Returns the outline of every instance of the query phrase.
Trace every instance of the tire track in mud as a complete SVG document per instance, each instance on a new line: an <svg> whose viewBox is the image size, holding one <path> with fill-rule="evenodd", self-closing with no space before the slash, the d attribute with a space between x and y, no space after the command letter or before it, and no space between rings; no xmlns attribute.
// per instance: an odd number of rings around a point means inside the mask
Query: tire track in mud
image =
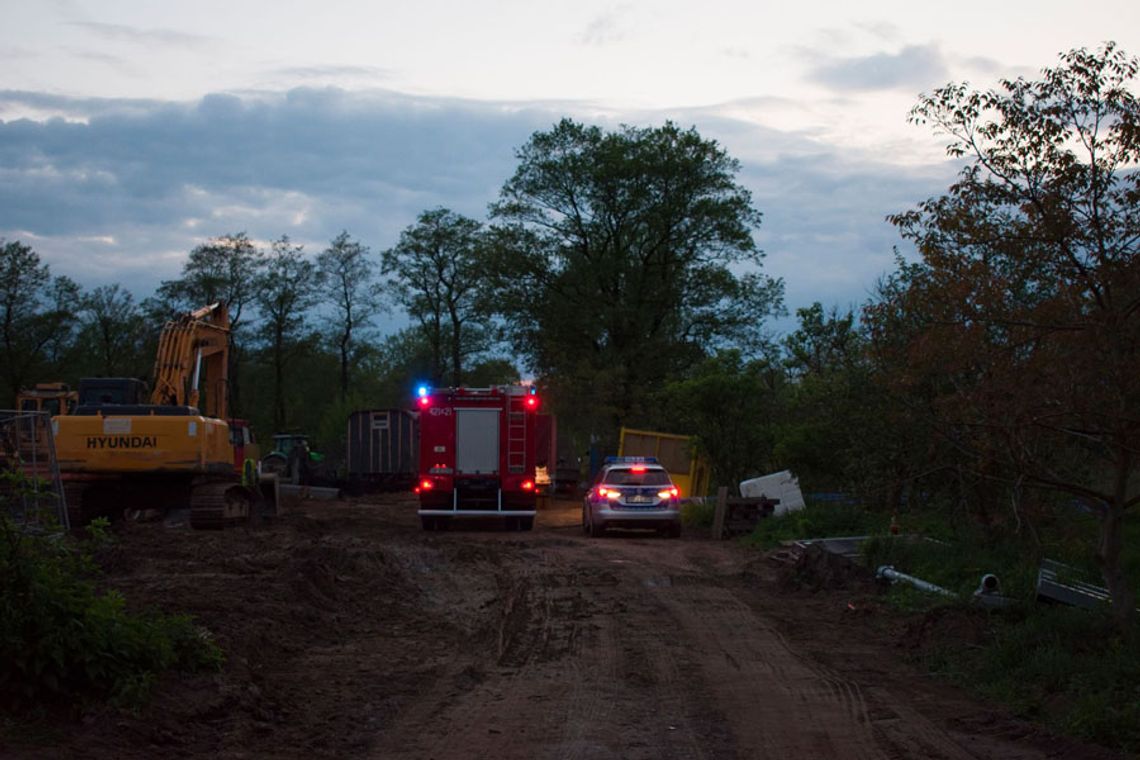
<svg viewBox="0 0 1140 760"><path fill-rule="evenodd" d="M622 537L597 540L578 537L565 531L537 531L523 540L501 541L499 536L448 536L446 542L475 541L479 547L433 545L451 566L432 575L433 584L468 583L463 589L426 590L428 597L453 602L470 595L443 650L427 648L437 669L378 736L373 758L515 758L715 760L738 758L832 757L856 760L1035 758L1047 756L1029 749L974 744L925 716L918 705L896 704L896 695L838 664L829 668L777 629L771 605L794 603L754 587L755 556L722 543ZM818 627L836 624L820 617Z"/></svg>
<svg viewBox="0 0 1140 760"><path fill-rule="evenodd" d="M542 555L531 550L519 552L510 548L499 553L500 564L494 569L496 594L478 605L484 615L481 630L457 638L442 670L397 718L372 755L387 758L450 758L473 757L525 758L542 756L540 748L549 744L551 734L559 729L558 710L546 707L566 694L589 695L574 671L565 667L577 645L581 594L556 572L536 569L545 563ZM466 567L449 571L450 578L472 568Z"/></svg>
<svg viewBox="0 0 1140 760"><path fill-rule="evenodd" d="M947 733L911 707L892 704L890 694L874 690L871 700L858 683L797 653L781 633L736 595L741 587L725 575L732 567L719 568L707 558L708 545L686 557L648 542L619 545L622 559L657 597L665 612L661 617L674 623L691 659L679 659L680 667L700 671L689 683L708 682L734 749L728 754L711 756L754 758L810 757L877 758L931 757L964 760L974 757Z"/></svg>

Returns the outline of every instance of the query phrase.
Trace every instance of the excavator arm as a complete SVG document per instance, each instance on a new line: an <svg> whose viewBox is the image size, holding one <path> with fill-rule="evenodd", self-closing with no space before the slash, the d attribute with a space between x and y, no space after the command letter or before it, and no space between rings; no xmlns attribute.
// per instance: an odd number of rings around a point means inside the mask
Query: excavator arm
<svg viewBox="0 0 1140 760"><path fill-rule="evenodd" d="M230 325L227 306L219 302L182 315L166 323L161 334L153 374L155 382L150 402L157 405L198 406L201 394L201 382L203 375L209 384L206 395L208 408L203 411L210 417L227 419L228 354Z"/></svg>

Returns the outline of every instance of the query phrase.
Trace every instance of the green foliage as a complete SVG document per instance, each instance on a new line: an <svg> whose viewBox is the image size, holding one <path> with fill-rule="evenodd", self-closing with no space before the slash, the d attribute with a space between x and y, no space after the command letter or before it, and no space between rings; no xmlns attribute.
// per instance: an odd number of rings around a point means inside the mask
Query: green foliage
<svg viewBox="0 0 1140 760"><path fill-rule="evenodd" d="M961 684L1005 704L1023 716L1046 723L1076 737L1134 752L1140 748L1140 639L1121 637L1108 615L1075 608L1037 605L988 616L985 637L980 646L962 647L958 641L935 647L925 655L925 666Z"/></svg>
<svg viewBox="0 0 1140 760"><path fill-rule="evenodd" d="M154 362L153 348L149 343L150 334L161 325L148 323L131 293L117 284L95 287L81 299L79 344L90 348L74 359L78 376L129 377L147 377Z"/></svg>
<svg viewBox="0 0 1140 760"><path fill-rule="evenodd" d="M1064 559L1064 551L1087 558L1089 545L1096 543L1097 523L1091 517L1060 507L1043 520L1034 536L957 519L943 504L925 511L905 512L898 517L904 536L889 535L886 516L857 507L820 503L799 512L761 521L748 542L768 549L788 539L869 534L861 559L870 569L885 565L950 590L956 599L934 594L897 582L884 597L888 608L908 617L930 639L919 649L922 663L927 669L1066 734L1134 752L1140 747L1140 637L1121 634L1107 613L1039 603L1035 601L1037 568L1041 556ZM998 575L1003 595L1013 598L1013 606L999 610L986 610L967 604L985 572ZM1140 555L1140 541L1129 540L1124 563L1135 568ZM1140 518L1125 526L1130 539L1140 538Z"/></svg>
<svg viewBox="0 0 1140 760"><path fill-rule="evenodd" d="M20 389L45 380L45 374L55 378L61 368L74 331L75 306L79 299L79 287L65 276L52 277L49 268L30 247L18 241L7 242L0 237L0 381L4 384L0 391L0 407L12 408L17 394Z"/></svg>
<svg viewBox="0 0 1140 760"><path fill-rule="evenodd" d="M332 306L332 313L324 315L324 331L330 343L335 346L340 362L340 387L342 399L349 395L353 378L351 366L359 351L363 338L371 333L374 320L383 307L382 288L376 277L377 263L368 258L369 248L351 239L347 231L343 231L331 241L329 246L317 256L316 263L323 300Z"/></svg>
<svg viewBox="0 0 1140 760"><path fill-rule="evenodd" d="M1098 50L1071 50L1037 79L1002 80L994 90L977 91L964 84L949 84L922 98L911 113L913 122L930 125L949 138L948 154L966 160L957 180L946 192L890 219L921 255L921 262L904 263L881 286L878 300L864 311L877 357L892 371L882 373L898 400L922 411L939 436L926 447L942 468L955 473L979 516L987 519L1001 503L986 498L1001 482L1017 501L1027 488L1052 489L1097 505L1103 519L1098 554L1122 629L1134 625L1135 593L1122 576L1120 527L1125 512L1140 503L1135 452L1140 450L1140 425L1132 411L1140 407L1140 314L1135 296L1140 290L1140 172L1140 102L1134 94L1140 62L1108 43Z"/></svg>
<svg viewBox="0 0 1140 760"><path fill-rule="evenodd" d="M670 382L657 397L653 413L643 422L634 422L656 430L690 431L695 433L697 451L711 461L713 483L733 483L771 471L774 423L778 416L782 373L768 361L745 361L738 350L724 350L706 359L687 378Z"/></svg>
<svg viewBox="0 0 1140 760"><path fill-rule="evenodd" d="M284 430L289 422L289 389L295 386L295 377L287 371L287 366L296 355L304 350L306 342L312 342L313 334L307 324L310 312L320 297L321 277L315 264L303 255L303 246L291 243L288 237L284 235L272 244L271 252L262 271L255 282L255 300L262 319L256 334L261 342L261 355L272 367L273 429Z"/></svg>
<svg viewBox="0 0 1140 760"><path fill-rule="evenodd" d="M682 521L684 525L696 528L711 528L715 519L715 500L707 499L701 502L688 501L682 505Z"/></svg>
<svg viewBox="0 0 1140 760"><path fill-rule="evenodd" d="M124 598L114 591L99 593L94 579L97 574L92 552L110 539L103 523L92 523L88 540L79 544L62 536L24 533L1 509L0 514L0 692L4 708L21 709L36 705L73 705L92 700L107 700L119 705L134 705L143 700L160 673L173 668L190 671L220 669L223 655L204 630L197 627L189 617L148 612L139 614L129 612Z"/></svg>
<svg viewBox="0 0 1140 760"><path fill-rule="evenodd" d="M657 128L624 127L611 133L565 119L546 132L536 132L518 152L519 165L492 208L492 218L501 225L494 230L496 306L506 319L513 346L552 390L558 412L607 444L615 440L618 427L645 416L653 393L671 379L682 375L716 348L734 344L751 351L761 343L763 318L782 310L783 284L758 273L762 256L751 234L760 221L748 191L734 181L740 165L717 144L669 123Z"/></svg>
<svg viewBox="0 0 1140 760"><path fill-rule="evenodd" d="M383 273L389 276L387 284L393 299L404 306L429 348L431 364L428 380L434 386L470 384L464 374L474 359L487 351L491 343L492 331L488 287L488 254L482 223L446 209L441 208L422 212L415 223L402 232L398 244L382 254Z"/></svg>
<svg viewBox="0 0 1140 760"><path fill-rule="evenodd" d="M883 515L868 511L859 505L829 502L812 503L809 499L804 509L760 520L752 534L745 539L746 543L763 548L772 548L784 541L797 539L839 537L866 535L885 531L888 522Z"/></svg>

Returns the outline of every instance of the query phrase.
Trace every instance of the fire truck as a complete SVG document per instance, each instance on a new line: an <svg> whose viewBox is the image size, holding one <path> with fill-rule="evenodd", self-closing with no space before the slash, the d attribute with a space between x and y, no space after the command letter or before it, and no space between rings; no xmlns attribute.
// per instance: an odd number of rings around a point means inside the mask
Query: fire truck
<svg viewBox="0 0 1140 760"><path fill-rule="evenodd" d="M416 404L420 414L419 475L415 489L420 505L418 512L425 530L446 530L453 518L503 518L506 529L531 530L536 512L535 471L539 398L532 387L517 385L476 388L419 389Z"/></svg>

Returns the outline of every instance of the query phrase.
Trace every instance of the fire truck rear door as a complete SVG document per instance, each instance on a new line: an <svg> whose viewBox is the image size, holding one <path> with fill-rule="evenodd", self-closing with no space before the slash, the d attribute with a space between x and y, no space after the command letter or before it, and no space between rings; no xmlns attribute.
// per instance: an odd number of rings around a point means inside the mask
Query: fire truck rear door
<svg viewBox="0 0 1140 760"><path fill-rule="evenodd" d="M456 410L456 474L497 474L499 469L499 424L500 410L468 408Z"/></svg>

